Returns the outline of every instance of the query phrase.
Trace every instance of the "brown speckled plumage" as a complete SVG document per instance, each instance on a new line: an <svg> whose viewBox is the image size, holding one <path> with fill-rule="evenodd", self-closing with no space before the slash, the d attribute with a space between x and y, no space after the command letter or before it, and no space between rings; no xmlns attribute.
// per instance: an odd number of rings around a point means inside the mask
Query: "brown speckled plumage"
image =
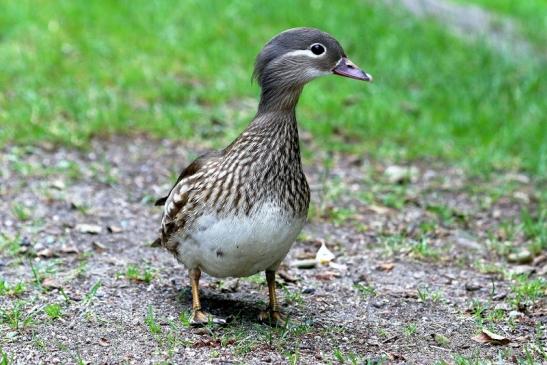
<svg viewBox="0 0 547 365"><path fill-rule="evenodd" d="M306 217L310 198L309 188L301 166L297 124L294 110L284 113L267 113L257 116L249 126L232 144L222 151L209 153L200 157L186 168L165 201L165 209L162 221L162 245L174 252L177 242L169 239L173 232L180 230L191 230L193 221L200 215L214 211L220 216L233 215L250 215L252 208L265 200L274 201L296 217ZM297 95L293 99L296 104Z"/></svg>
<svg viewBox="0 0 547 365"><path fill-rule="evenodd" d="M171 252L188 268L192 286L193 310L192 324L204 324L212 318L201 310L198 286L201 270L218 277L233 276L247 276L265 270L270 296L269 319L277 324L282 320L275 292L275 271L289 250L305 222L310 200L309 187L302 169L295 109L300 95L306 83L320 76L334 74L367 81L371 78L349 61L339 43L328 34L315 29L297 28L281 33L268 42L256 58L254 75L261 88L261 98L255 118L234 142L221 151L208 153L199 157L183 171L167 197L158 200L157 205L164 205L160 238L156 241Z"/></svg>

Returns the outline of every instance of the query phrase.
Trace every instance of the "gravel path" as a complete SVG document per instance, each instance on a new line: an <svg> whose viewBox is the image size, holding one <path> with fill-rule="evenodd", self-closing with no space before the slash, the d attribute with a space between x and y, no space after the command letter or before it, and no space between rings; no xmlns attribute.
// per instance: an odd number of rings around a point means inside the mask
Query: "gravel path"
<svg viewBox="0 0 547 365"><path fill-rule="evenodd" d="M189 328L190 297L187 273L167 252L149 246L157 231L161 211L151 205L154 198L168 190L177 170L202 150L197 146L186 146L139 137L95 140L89 153L51 147L7 147L0 156L0 347L11 364L89 363L94 364L209 363L411 363L418 364L476 359L516 361L528 355L541 363L546 339L545 283L546 253L529 248L535 238L522 229L520 210L527 209L534 215L537 209L537 187L526 175L504 172L487 181L469 178L459 170L430 162L400 167L351 156L337 155L304 161L312 190L313 206L308 224L285 261L279 281L283 305L291 320L286 328L272 328L255 320L268 295L263 276L240 279L218 280L204 275L202 288L205 308L232 321L225 327ZM306 260L312 259L323 242L337 257L329 264L302 268ZM481 332L483 327L502 337L496 340ZM515 272L531 276L517 280Z"/></svg>

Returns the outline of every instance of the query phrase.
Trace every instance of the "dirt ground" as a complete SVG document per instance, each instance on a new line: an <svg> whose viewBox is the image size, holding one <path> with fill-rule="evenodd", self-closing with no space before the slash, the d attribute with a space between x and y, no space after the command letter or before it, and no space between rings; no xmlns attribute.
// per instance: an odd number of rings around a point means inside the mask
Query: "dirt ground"
<svg viewBox="0 0 547 365"><path fill-rule="evenodd" d="M221 280L204 275L202 279L203 304L211 313L231 320L226 327L191 328L187 325L191 306L187 271L166 252L149 246L159 227L160 209L153 206L153 199L167 192L177 173L202 148L140 137L95 140L87 152L51 147L9 147L0 154L0 349L0 363L29 364L276 363L300 363L397 364L504 362L537 363L545 362L546 322L545 287L546 253L534 246L528 223L522 221L522 209L536 215L538 187L527 175L506 172L482 179L468 177L460 170L426 161L409 166L382 164L363 157L326 154L304 159L313 201L309 222L286 259L278 281L284 310L290 316L286 328L274 328L256 321L259 310L265 307L267 292L263 276ZM337 256L328 264L318 265L312 260L323 242Z"/></svg>

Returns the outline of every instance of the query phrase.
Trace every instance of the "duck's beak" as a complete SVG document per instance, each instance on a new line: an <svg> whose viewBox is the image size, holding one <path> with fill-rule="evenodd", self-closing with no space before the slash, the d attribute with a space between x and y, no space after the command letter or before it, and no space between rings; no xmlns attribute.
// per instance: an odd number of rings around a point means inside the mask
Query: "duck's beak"
<svg viewBox="0 0 547 365"><path fill-rule="evenodd" d="M350 60L346 57L342 57L338 63L332 71L334 74L346 77L364 81L368 81L372 82L373 80L372 76L363 71Z"/></svg>

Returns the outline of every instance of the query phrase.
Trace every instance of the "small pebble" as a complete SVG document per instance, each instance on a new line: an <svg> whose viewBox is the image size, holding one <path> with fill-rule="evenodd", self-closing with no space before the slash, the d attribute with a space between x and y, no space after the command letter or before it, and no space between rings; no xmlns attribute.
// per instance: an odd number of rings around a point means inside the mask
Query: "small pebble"
<svg viewBox="0 0 547 365"><path fill-rule="evenodd" d="M373 302L371 303L373 307L378 308L383 308L381 307L385 306L386 302L385 300L373 300L375 301L371 301Z"/></svg>
<svg viewBox="0 0 547 365"><path fill-rule="evenodd" d="M297 260L291 263L291 266L302 269L311 269L316 267L317 265L317 261L314 259L306 259L302 260Z"/></svg>
<svg viewBox="0 0 547 365"><path fill-rule="evenodd" d="M119 233L123 231L123 229L121 227L113 225L109 225L108 227L107 225L107 229L109 233Z"/></svg>
<svg viewBox="0 0 547 365"><path fill-rule="evenodd" d="M465 285L465 289L468 291L476 291L481 289L483 287L477 282L467 282Z"/></svg>
<svg viewBox="0 0 547 365"><path fill-rule="evenodd" d="M91 224L77 224L75 228L78 232L82 233L93 234L97 234L101 233L102 229L102 227L97 225Z"/></svg>
<svg viewBox="0 0 547 365"><path fill-rule="evenodd" d="M502 310L506 311L510 310L510 305L504 302L503 302L495 305L494 309L497 310Z"/></svg>
<svg viewBox="0 0 547 365"><path fill-rule="evenodd" d="M391 183L396 184L400 184L410 182L414 182L418 179L419 171L415 166L410 167L393 165L387 167L384 173L387 179Z"/></svg>
<svg viewBox="0 0 547 365"><path fill-rule="evenodd" d="M509 254L507 258L508 261L512 263L525 264L529 263L533 261L533 257L529 250L523 249L521 251Z"/></svg>
<svg viewBox="0 0 547 365"><path fill-rule="evenodd" d="M516 265L511 268L510 271L511 274L514 275L530 274L536 271L536 268L532 266L528 265Z"/></svg>
<svg viewBox="0 0 547 365"><path fill-rule="evenodd" d="M494 296L493 297L492 299L496 301L502 300L506 298L507 297L507 293L505 292L501 292L503 293L499 293Z"/></svg>
<svg viewBox="0 0 547 365"><path fill-rule="evenodd" d="M196 328L194 331L195 334L202 336L208 335L210 334L210 330L208 328L202 327L200 328Z"/></svg>
<svg viewBox="0 0 547 365"><path fill-rule="evenodd" d="M28 236L24 236L21 240L20 245L26 247L30 247L31 245L31 241L29 237Z"/></svg>

